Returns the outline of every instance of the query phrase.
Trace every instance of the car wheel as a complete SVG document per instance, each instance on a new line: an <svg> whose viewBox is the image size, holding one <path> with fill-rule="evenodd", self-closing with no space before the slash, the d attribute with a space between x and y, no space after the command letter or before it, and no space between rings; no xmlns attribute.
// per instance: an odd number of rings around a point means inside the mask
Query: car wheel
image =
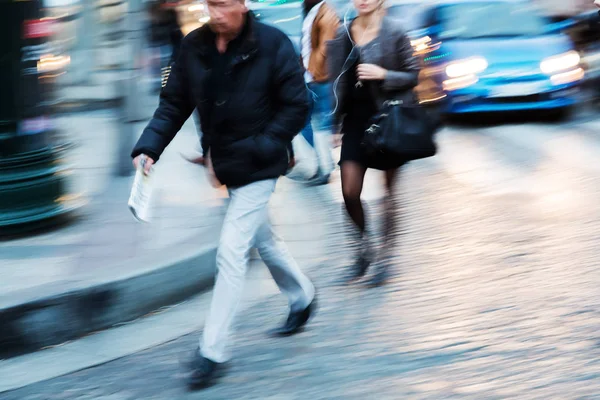
<svg viewBox="0 0 600 400"><path fill-rule="evenodd" d="M573 113L573 107L571 106L566 106L568 107L563 107L558 109L552 110L548 112L548 116L551 122L563 122L568 121L571 117Z"/></svg>

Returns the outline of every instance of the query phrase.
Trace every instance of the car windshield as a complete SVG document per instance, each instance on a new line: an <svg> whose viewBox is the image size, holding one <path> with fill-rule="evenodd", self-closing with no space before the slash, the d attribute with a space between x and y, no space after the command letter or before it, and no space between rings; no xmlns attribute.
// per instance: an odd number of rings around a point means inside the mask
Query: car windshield
<svg viewBox="0 0 600 400"><path fill-rule="evenodd" d="M420 13L421 9L418 4L406 3L408 4L394 4L390 5L387 9L387 15L403 23L406 30L418 29L421 24L421 17Z"/></svg>
<svg viewBox="0 0 600 400"><path fill-rule="evenodd" d="M302 26L302 12L300 7L283 7L274 6L270 7L267 7L254 11L257 18L260 21L274 26L281 30L289 36L297 36L301 34Z"/></svg>
<svg viewBox="0 0 600 400"><path fill-rule="evenodd" d="M477 2L442 6L439 13L442 31L442 38L457 38L466 39L492 37L538 36L544 34L545 20L537 13L537 9L529 3L519 2L515 3L509 2Z"/></svg>

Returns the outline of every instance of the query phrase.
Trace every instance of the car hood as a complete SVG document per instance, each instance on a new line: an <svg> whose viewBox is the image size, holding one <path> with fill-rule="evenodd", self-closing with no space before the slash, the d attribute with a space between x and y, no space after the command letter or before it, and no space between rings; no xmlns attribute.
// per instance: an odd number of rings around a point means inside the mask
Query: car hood
<svg viewBox="0 0 600 400"><path fill-rule="evenodd" d="M538 63L543 59L547 57L563 53L573 49L573 45L567 36L563 35L544 35L546 36L534 37L496 38L468 39L458 39L448 40L442 43L445 53L449 55L453 60L479 56L485 57L490 66L496 64L525 64Z"/></svg>

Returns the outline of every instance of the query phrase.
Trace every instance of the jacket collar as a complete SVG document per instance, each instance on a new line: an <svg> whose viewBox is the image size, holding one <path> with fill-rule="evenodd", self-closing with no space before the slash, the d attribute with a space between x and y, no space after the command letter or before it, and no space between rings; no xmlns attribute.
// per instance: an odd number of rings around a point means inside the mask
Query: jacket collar
<svg viewBox="0 0 600 400"><path fill-rule="evenodd" d="M386 37L387 35L392 29L394 25L394 21L389 16L385 15L384 15L382 19L380 30L378 36L379 37ZM348 21L347 21L344 29L346 29L350 30L352 24L357 17L355 17ZM344 35L349 42L349 40L345 31L344 32L343 37ZM341 26L344 27L344 25Z"/></svg>
<svg viewBox="0 0 600 400"><path fill-rule="evenodd" d="M239 38L241 42L233 58L233 64L235 65L246 61L255 55L258 50L258 45L256 37L256 33L257 23L256 18L250 10L246 17L246 21L242 30ZM201 29L199 37L195 44L197 52L203 58L210 54L211 47L215 46L216 35L207 24L200 28Z"/></svg>

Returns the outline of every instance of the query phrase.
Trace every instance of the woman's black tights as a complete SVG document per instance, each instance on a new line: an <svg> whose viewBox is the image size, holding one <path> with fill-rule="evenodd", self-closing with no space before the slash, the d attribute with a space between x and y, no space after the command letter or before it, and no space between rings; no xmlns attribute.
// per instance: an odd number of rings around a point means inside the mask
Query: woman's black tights
<svg viewBox="0 0 600 400"><path fill-rule="evenodd" d="M344 161L341 166L341 171L342 191L346 209L350 217L361 233L364 233L366 228L366 222L364 210L361 198L366 168L358 163L351 161ZM395 212L393 198L394 185L396 179L397 169L385 171L386 177L386 196L384 200L385 213L384 220L384 240L387 244L388 236L391 236L395 218L394 219Z"/></svg>
<svg viewBox="0 0 600 400"><path fill-rule="evenodd" d="M341 166L341 179L343 196L346 209L350 217L362 234L365 230L366 226L364 210L362 205L361 196L366 168L358 163L350 161L344 161Z"/></svg>

